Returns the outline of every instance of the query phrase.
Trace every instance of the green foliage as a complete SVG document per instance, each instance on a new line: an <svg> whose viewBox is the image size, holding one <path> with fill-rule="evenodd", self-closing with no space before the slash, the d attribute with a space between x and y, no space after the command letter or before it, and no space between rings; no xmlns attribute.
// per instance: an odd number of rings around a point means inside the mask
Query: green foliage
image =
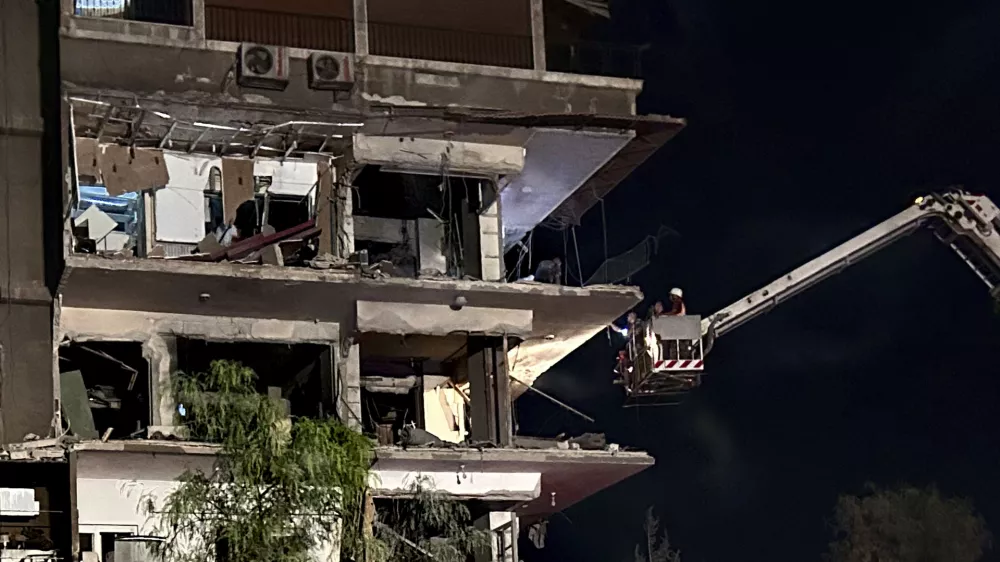
<svg viewBox="0 0 1000 562"><path fill-rule="evenodd" d="M982 517L976 513L971 502L965 499L945 498L935 488L923 489L904 486L893 489L882 490L870 487L869 493L861 497L841 496L835 509L833 525L837 539L831 543L827 559L831 562L976 562L990 545L991 536Z"/></svg>
<svg viewBox="0 0 1000 562"><path fill-rule="evenodd" d="M429 558L441 562L465 562L469 556L490 546L490 531L473 527L471 514L465 504L433 489L429 479L419 478L410 484L411 499L395 502L392 508L384 511L375 527L375 535L380 545L379 556L368 560L403 562L426 562Z"/></svg>
<svg viewBox="0 0 1000 562"><path fill-rule="evenodd" d="M193 439L219 444L221 449L211 474L188 470L181 478L182 483L158 508L151 499L146 502L146 510L157 526L157 534L166 538L161 549L168 562L213 562L218 555L230 562L303 562L310 552L336 540L340 530L339 522L356 520L371 464L372 448L370 440L333 420L298 419L289 424L280 405L255 391L255 372L233 361L214 361L208 373L191 375L176 373L172 392L187 412L183 420ZM340 547L354 547L348 542L359 539L356 533L345 533Z"/></svg>
<svg viewBox="0 0 1000 562"><path fill-rule="evenodd" d="M664 530L661 537L659 533L659 520L654 514L653 508L651 506L647 511L644 526L646 537L645 544L635 546L635 562L680 562L680 552L671 548L668 533Z"/></svg>

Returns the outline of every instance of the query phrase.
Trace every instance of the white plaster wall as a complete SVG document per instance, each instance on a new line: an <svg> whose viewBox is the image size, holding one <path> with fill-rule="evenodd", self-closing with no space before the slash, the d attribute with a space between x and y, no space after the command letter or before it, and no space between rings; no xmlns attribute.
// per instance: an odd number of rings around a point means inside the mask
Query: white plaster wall
<svg viewBox="0 0 1000 562"><path fill-rule="evenodd" d="M155 192L155 237L157 241L180 243L198 243L205 237L206 211L204 193L209 187L211 168L222 170L221 158L205 155L170 152L164 152L164 159L170 178L167 186ZM272 182L268 193L284 195L307 196L313 201L317 192L313 189L318 180L317 163L299 160L256 159L254 163L254 176L271 176Z"/></svg>
<svg viewBox="0 0 1000 562"><path fill-rule="evenodd" d="M466 405L464 400L455 389L439 386L425 389L423 398L424 402L424 418L426 430L444 441L459 443L465 440L466 434L466 428L465 417ZM425 384L428 378L424 376Z"/></svg>
<svg viewBox="0 0 1000 562"><path fill-rule="evenodd" d="M501 220L499 210L500 198L487 208L479 217L480 242L483 278L484 281L503 281L503 259L501 229Z"/></svg>
<svg viewBox="0 0 1000 562"><path fill-rule="evenodd" d="M211 168L218 167L221 171L221 159L217 157L169 152L164 152L164 159L170 178L167 186L155 192L155 238L159 241L181 243L198 243L205 237L205 206L204 191L208 189Z"/></svg>
<svg viewBox="0 0 1000 562"><path fill-rule="evenodd" d="M488 472L476 471L474 466L456 465L454 472L428 472L393 470L377 470L373 472L370 483L374 490L376 496L392 496L406 493L418 478L426 478L437 491L465 498L499 499L505 497L525 501L537 498L540 494L541 486L541 472L516 473L512 472Z"/></svg>
<svg viewBox="0 0 1000 562"><path fill-rule="evenodd" d="M79 530L84 533L125 532L136 534L150 534L155 531L156 521L145 513L143 507L151 498L159 506L170 493L180 485L176 479L187 469L199 469L205 472L211 472L215 456L199 455L80 451L78 455L77 480L77 499ZM337 562L339 558L339 547L333 538L315 550L311 558L317 562Z"/></svg>
<svg viewBox="0 0 1000 562"><path fill-rule="evenodd" d="M291 159L284 160L270 159L256 159L254 165L254 176L270 176L273 180L267 192L275 194L303 196L309 195L313 197L315 193L314 187L318 180L317 163Z"/></svg>
<svg viewBox="0 0 1000 562"><path fill-rule="evenodd" d="M77 505L80 525L135 527L140 534L151 531L153 526L141 509L141 504L146 496L161 500L179 484L175 480L187 469L211 472L214 457L205 455L156 454L116 452L95 452L79 451L77 455Z"/></svg>

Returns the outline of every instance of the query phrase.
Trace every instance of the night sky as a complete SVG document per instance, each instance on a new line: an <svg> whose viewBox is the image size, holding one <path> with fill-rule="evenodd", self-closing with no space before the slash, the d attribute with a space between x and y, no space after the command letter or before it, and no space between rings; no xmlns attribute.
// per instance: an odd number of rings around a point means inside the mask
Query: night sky
<svg viewBox="0 0 1000 562"><path fill-rule="evenodd" d="M522 434L606 430L610 441L650 451L658 465L551 518L545 550L521 546L524 560L631 561L646 507L654 506L686 562L818 560L831 536L827 523L838 494L863 492L865 483L937 485L946 493L971 496L995 532L1000 529L1000 331L985 285L928 232L920 232L721 338L707 361L705 383L676 408L622 409L622 388L611 385L615 349L602 334L540 379L539 386L599 419L592 426L529 394L518 400L517 415ZM638 111L686 117L690 125L606 198L610 255L624 251L663 224L675 230L651 265L634 279L648 297L640 312L675 285L685 288L689 313L710 314L814 256L903 209L920 192L957 183L1000 198L1000 2L794 2L787 0L620 0L606 40L653 43L644 61L645 88ZM585 278L604 259L600 208L589 212L579 233ZM561 234L550 233L534 254L562 252Z"/></svg>

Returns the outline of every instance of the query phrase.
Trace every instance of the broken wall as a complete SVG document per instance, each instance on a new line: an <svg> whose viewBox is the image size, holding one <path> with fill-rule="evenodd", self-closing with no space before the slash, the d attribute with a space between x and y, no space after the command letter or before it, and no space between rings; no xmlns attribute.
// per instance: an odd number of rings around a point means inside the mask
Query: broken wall
<svg viewBox="0 0 1000 562"><path fill-rule="evenodd" d="M423 384L423 403L424 429L431 433L443 441L455 443L461 443L466 439L468 430L466 422L466 403L460 392L444 383L447 377L437 377L425 376Z"/></svg>
<svg viewBox="0 0 1000 562"><path fill-rule="evenodd" d="M296 160L222 158L210 155L136 149L131 159L127 148L111 144L99 144L93 139L78 138L76 142L78 173L82 176L93 176L102 181L110 195L147 190L152 194L151 232L156 243L197 245L208 233L205 226L212 221L206 198L208 193L219 193L222 200L224 222L231 222L240 203L254 199L258 192L278 196L308 197L310 204L316 200L315 186L319 180L316 162ZM87 225L91 232L100 229L99 249L108 247L106 236L123 233L111 232L116 222L92 204L74 221L77 226ZM266 189L258 190L254 178L268 178ZM111 245L123 246L116 238Z"/></svg>
<svg viewBox="0 0 1000 562"><path fill-rule="evenodd" d="M221 90L243 103L264 103L269 105L330 111L331 92L309 89L307 82L307 60L293 56L290 61L290 74L293 78L283 92L238 87L227 78L235 60L237 44L210 44L215 48L225 45L225 50L214 50L199 40L174 39L151 36L128 37L122 42L83 38L89 31L71 31L84 27L103 26L106 33L119 34L121 21L69 18L69 30L62 41L63 79L79 87L102 89L113 85L116 89L144 94L220 96ZM396 105L489 109L534 114L557 113L589 113L609 115L635 115L635 98L641 89L641 82L633 80L565 75L542 80L533 71L380 57L367 57L357 65L358 95L368 102L381 102ZM93 60L115 60L115 65L94 65ZM337 100L338 108L346 108L351 100ZM148 26L151 34L169 26ZM150 60L172 61L163 65L149 65Z"/></svg>
<svg viewBox="0 0 1000 562"><path fill-rule="evenodd" d="M143 343L143 354L149 363L151 378L150 385L152 414L149 429L150 433L158 431L166 435L178 432L173 425L177 405L170 393L170 378L177 369L177 339L182 338L219 342L249 342L289 344L310 343L340 347L340 327L337 323L276 320L232 317L220 317L121 310L76 308L67 307L60 310L58 341L132 341ZM339 394L327 398L330 403L350 403L352 397L347 395L351 386L348 380L340 387L332 382L322 388ZM325 375L343 380L350 375L350 369ZM346 417L360 412L360 396L353 411L337 411ZM355 371L354 387L360 387L360 373Z"/></svg>

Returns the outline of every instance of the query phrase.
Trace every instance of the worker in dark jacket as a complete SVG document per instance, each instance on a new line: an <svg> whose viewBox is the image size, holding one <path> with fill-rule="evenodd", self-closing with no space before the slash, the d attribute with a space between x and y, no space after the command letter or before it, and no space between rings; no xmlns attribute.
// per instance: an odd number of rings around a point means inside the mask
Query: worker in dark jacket
<svg viewBox="0 0 1000 562"><path fill-rule="evenodd" d="M534 275L534 281L542 283L557 284L561 284L562 274L562 263L560 257L556 257L550 260L543 260L538 266Z"/></svg>
<svg viewBox="0 0 1000 562"><path fill-rule="evenodd" d="M625 339L626 344L625 349L619 350L616 365L615 372L618 377L617 381L625 385L627 390L630 390L632 366L630 357L632 352L632 341L630 337L636 331L638 324L638 316L634 311L630 311L626 318L626 323L625 327L620 327L615 324L611 324L610 328Z"/></svg>

